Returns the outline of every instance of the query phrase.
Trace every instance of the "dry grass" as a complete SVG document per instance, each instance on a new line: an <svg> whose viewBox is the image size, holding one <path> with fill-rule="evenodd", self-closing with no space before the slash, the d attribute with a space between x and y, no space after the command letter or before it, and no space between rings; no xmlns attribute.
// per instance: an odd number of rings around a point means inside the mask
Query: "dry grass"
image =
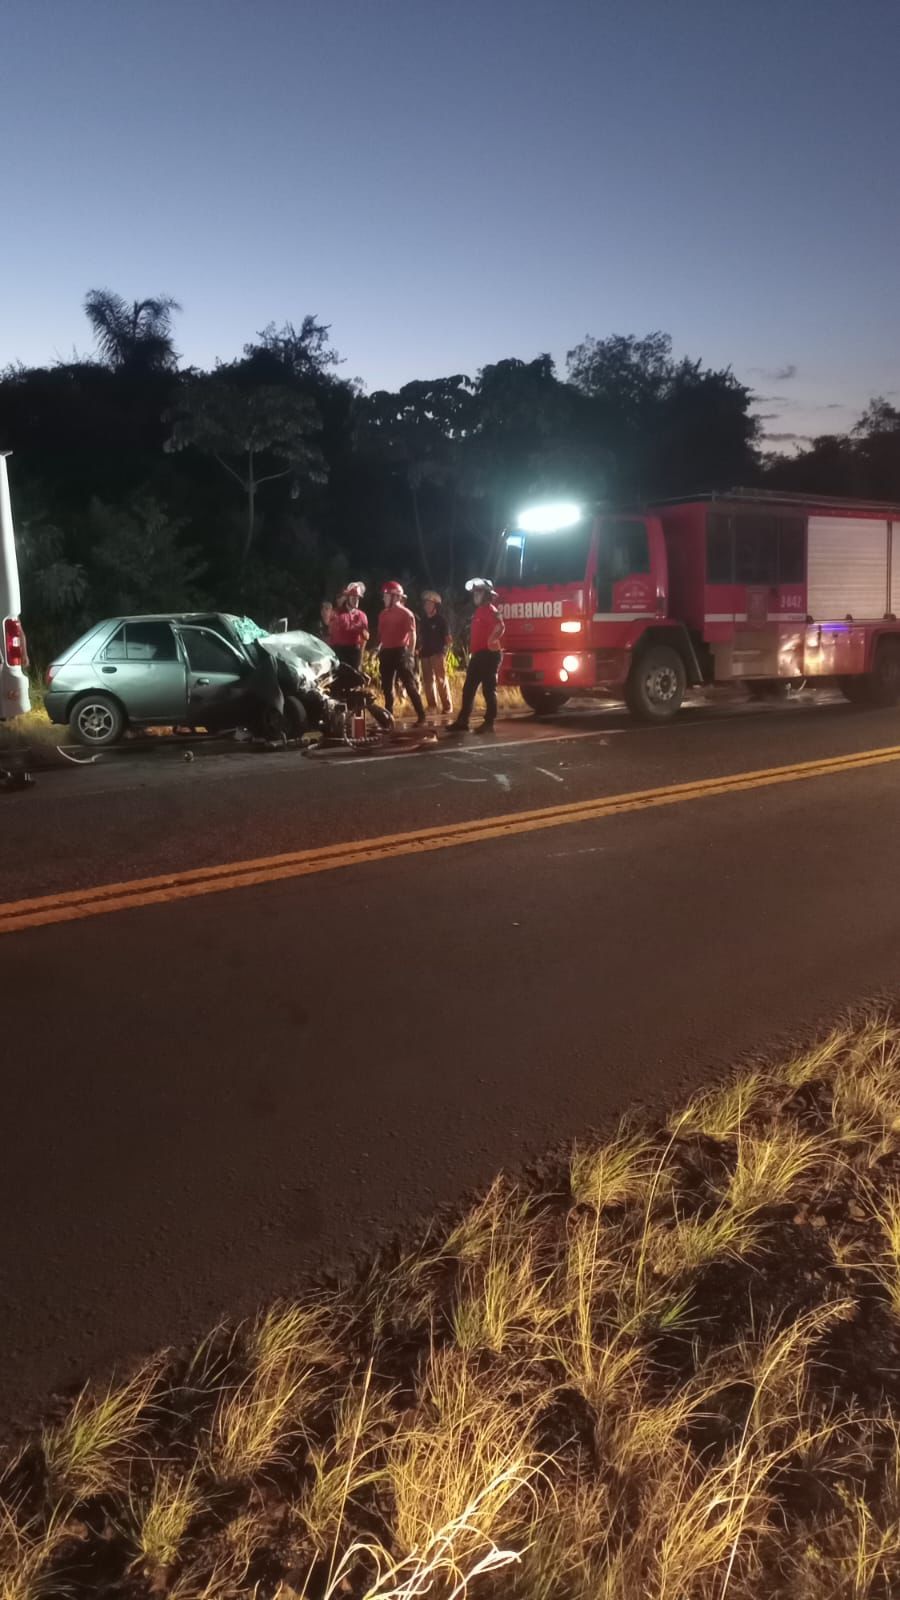
<svg viewBox="0 0 900 1600"><path fill-rule="evenodd" d="M900 1589L900 1030L890 1016L868 1014L785 1062L770 1062L702 1093L663 1126L625 1126L613 1140L581 1141L542 1192L501 1178L463 1218L390 1266L379 1262L356 1286L277 1306L230 1332L219 1328L191 1358L165 1356L118 1387L89 1391L0 1475L0 1600L113 1592L122 1599L414 1600L636 1600L886 1600Z"/></svg>
<svg viewBox="0 0 900 1600"><path fill-rule="evenodd" d="M131 1492L128 1502L128 1525L136 1550L135 1561L152 1574L170 1569L175 1563L182 1549L188 1529L204 1508L205 1498L197 1466L185 1473L165 1467L155 1470L148 1490Z"/></svg>
<svg viewBox="0 0 900 1600"><path fill-rule="evenodd" d="M329 1369L339 1361L334 1333L329 1336L325 1306L284 1304L263 1313L244 1333L244 1374L223 1388L212 1419L206 1451L208 1467L217 1478L227 1481L251 1478L265 1468L284 1461L303 1434L306 1418L312 1409L323 1402L329 1384Z"/></svg>
<svg viewBox="0 0 900 1600"><path fill-rule="evenodd" d="M1 1505L0 1510L0 1600L37 1600L58 1590L58 1578L51 1574L53 1562L68 1532L61 1508L50 1509L46 1516L29 1516L14 1505Z"/></svg>
<svg viewBox="0 0 900 1600"><path fill-rule="evenodd" d="M160 1376L160 1362L141 1369L126 1383L117 1387L111 1385L97 1396L86 1389L82 1391L65 1420L60 1424L44 1431L42 1438L43 1455L49 1479L59 1493L79 1501L102 1493L121 1484L147 1433L150 1421L149 1407Z"/></svg>

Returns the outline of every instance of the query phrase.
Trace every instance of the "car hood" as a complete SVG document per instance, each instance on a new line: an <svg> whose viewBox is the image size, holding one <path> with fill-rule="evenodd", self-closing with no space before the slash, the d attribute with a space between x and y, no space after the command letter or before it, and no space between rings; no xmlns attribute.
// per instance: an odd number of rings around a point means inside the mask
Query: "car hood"
<svg viewBox="0 0 900 1600"><path fill-rule="evenodd" d="M301 630L265 635L258 638L259 645L275 658L280 658L286 661L312 684L317 684L332 673L337 664L337 659L330 647L316 636Z"/></svg>

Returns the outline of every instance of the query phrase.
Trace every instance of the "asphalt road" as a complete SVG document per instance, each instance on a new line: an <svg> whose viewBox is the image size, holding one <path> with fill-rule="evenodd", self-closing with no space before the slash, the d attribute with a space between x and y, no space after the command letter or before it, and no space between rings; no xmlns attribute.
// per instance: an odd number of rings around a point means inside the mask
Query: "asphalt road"
<svg viewBox="0 0 900 1600"><path fill-rule="evenodd" d="M178 1342L297 1284L307 1270L372 1244L553 1144L613 1117L636 1099L661 1101L741 1055L822 1023L850 1001L898 987L900 945L899 761L755 788L733 787L529 832L512 825L482 841L387 859L376 846L365 863L11 933L0 938L3 1025L0 1208L7 1223L0 1290L0 1424L28 1421L52 1393L161 1343ZM174 744L44 776L34 791L0 797L0 913L13 901L416 830L899 746L900 714L803 701L784 708L705 707L665 729L635 729L616 710L505 724L500 738L361 759L199 751L191 763Z"/></svg>

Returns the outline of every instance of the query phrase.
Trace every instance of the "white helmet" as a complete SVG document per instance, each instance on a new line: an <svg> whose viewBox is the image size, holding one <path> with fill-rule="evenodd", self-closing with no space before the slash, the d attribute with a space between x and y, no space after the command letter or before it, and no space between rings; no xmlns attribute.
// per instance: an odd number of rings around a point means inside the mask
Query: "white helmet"
<svg viewBox="0 0 900 1600"><path fill-rule="evenodd" d="M492 595L496 592L491 581L484 578L477 577L469 580L465 583L465 588L468 593L472 593L477 590L484 590Z"/></svg>

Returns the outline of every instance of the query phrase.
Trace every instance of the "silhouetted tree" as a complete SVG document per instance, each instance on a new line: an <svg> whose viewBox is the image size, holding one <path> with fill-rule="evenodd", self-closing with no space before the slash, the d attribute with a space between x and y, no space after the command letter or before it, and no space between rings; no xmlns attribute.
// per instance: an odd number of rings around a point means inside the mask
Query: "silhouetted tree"
<svg viewBox="0 0 900 1600"><path fill-rule="evenodd" d="M421 493L427 486L440 487L452 493L459 474L459 447L473 421L473 399L471 382L464 374L407 383L396 393L380 390L358 404L357 437L394 473L402 476L408 493L417 551L423 575L431 586L436 582L433 559L433 531L426 532ZM453 552L447 553L451 567Z"/></svg>
<svg viewBox="0 0 900 1600"><path fill-rule="evenodd" d="M88 291L84 303L84 309L93 330L96 343L104 362L113 369L164 370L173 368L177 361L172 332L172 316L182 308L172 297L162 296L129 303L107 288Z"/></svg>
<svg viewBox="0 0 900 1600"><path fill-rule="evenodd" d="M171 452L193 447L212 458L242 489L247 510L239 564L244 567L256 535L258 491L263 485L287 478L296 493L302 478L325 481L325 462L316 438L321 422L313 401L286 388L267 385L252 386L231 379L224 367L214 374L193 378L184 384L175 407L170 414L171 432L164 448ZM266 471L276 460L283 464Z"/></svg>
<svg viewBox="0 0 900 1600"><path fill-rule="evenodd" d="M263 381L275 381L279 376L300 382L312 381L317 384L331 378L333 371L343 360L330 343L330 325L321 324L313 315L306 315L298 329L289 321L278 327L273 321L257 334L257 341L244 345L244 365L252 368Z"/></svg>

